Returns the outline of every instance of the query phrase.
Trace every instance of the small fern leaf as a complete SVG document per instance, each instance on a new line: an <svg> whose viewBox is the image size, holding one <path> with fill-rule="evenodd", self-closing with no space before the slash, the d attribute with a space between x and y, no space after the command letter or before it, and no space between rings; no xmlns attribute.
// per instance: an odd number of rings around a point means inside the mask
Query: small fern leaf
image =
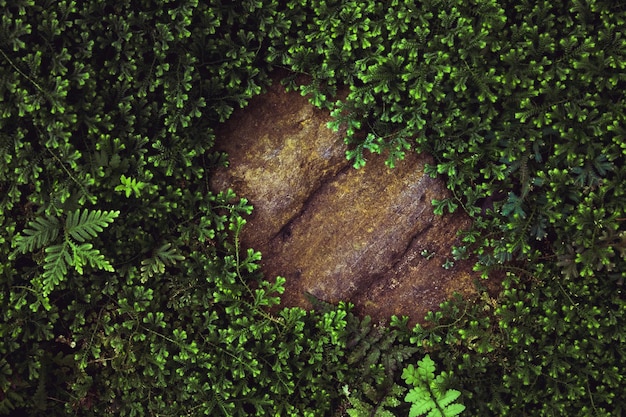
<svg viewBox="0 0 626 417"><path fill-rule="evenodd" d="M422 380L429 382L435 379L434 371L436 370L434 361L430 357L428 354L420 361L418 361L418 372Z"/></svg>
<svg viewBox="0 0 626 417"><path fill-rule="evenodd" d="M81 209L68 213L65 227L66 231L72 238L81 243L94 237L117 218L120 213L119 211L85 210L81 211Z"/></svg>
<svg viewBox="0 0 626 417"><path fill-rule="evenodd" d="M160 247L156 250L155 255L165 264L174 265L177 261L181 261L185 259L184 255L177 254L175 248L171 248L171 243L166 243Z"/></svg>
<svg viewBox="0 0 626 417"><path fill-rule="evenodd" d="M147 259L142 260L141 273L142 282L144 282L149 278L150 278L156 274L161 274L165 272L165 265L162 260L158 257L154 256Z"/></svg>
<svg viewBox="0 0 626 417"><path fill-rule="evenodd" d="M44 261L44 271L42 277L42 296L45 297L50 294L59 283L64 279L67 272L67 265L72 263L72 259L67 248L67 243L65 242L62 244L50 246L45 249L46 255Z"/></svg>
<svg viewBox="0 0 626 417"><path fill-rule="evenodd" d="M436 405L427 392L418 387L411 389L405 398L405 401L412 403L410 408L409 417L415 417L423 415L432 410L436 409Z"/></svg>
<svg viewBox="0 0 626 417"><path fill-rule="evenodd" d="M175 248L171 248L171 243L166 243L155 250L153 256L147 259L142 260L141 274L142 282L145 282L147 279L152 277L156 274L164 274L166 265L173 265L177 262L186 259L183 255L178 254Z"/></svg>
<svg viewBox="0 0 626 417"><path fill-rule="evenodd" d="M24 254L38 249L55 240L59 233L59 223L57 219L53 217L39 217L28 223L27 228L20 234L16 236L13 245L20 252Z"/></svg>
<svg viewBox="0 0 626 417"><path fill-rule="evenodd" d="M444 417L454 417L460 414L465 410L465 406L462 404L456 403L454 403L449 405L443 409L444 415Z"/></svg>
<svg viewBox="0 0 626 417"><path fill-rule="evenodd" d="M351 397L349 399L352 407L346 410L348 416L353 417L360 417L368 415L371 415L372 409L370 405L365 402L360 400L361 399Z"/></svg>
<svg viewBox="0 0 626 417"><path fill-rule="evenodd" d="M448 390L442 397L437 399L438 405L442 408L443 408L450 404L454 401L459 397L461 393L457 390Z"/></svg>
<svg viewBox="0 0 626 417"><path fill-rule="evenodd" d="M88 243L85 243L80 245L72 245L73 257L73 265L75 269L79 274L83 275L83 266L88 265L94 268L101 269L112 273L114 270L111 264L105 258L98 249L94 249L92 244Z"/></svg>

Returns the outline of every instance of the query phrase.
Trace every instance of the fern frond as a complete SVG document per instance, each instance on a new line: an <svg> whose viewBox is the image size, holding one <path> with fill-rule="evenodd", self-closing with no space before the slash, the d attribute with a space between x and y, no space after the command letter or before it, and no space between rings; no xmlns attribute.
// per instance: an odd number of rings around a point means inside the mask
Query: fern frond
<svg viewBox="0 0 626 417"><path fill-rule="evenodd" d="M42 296L45 297L63 280L67 272L67 265L72 263L73 261L67 248L68 244L65 241L64 243L47 247L45 250L46 254L44 261L44 271L42 275Z"/></svg>
<svg viewBox="0 0 626 417"><path fill-rule="evenodd" d="M22 233L17 235L12 245L17 248L18 251L24 254L38 249L55 240L59 233L59 222L55 217L39 217L29 223L27 227Z"/></svg>
<svg viewBox="0 0 626 417"><path fill-rule="evenodd" d="M175 248L171 248L171 243L167 243L159 247L154 254L166 264L172 264L170 265L176 264L177 261L181 261L185 259L185 256L175 253L177 252Z"/></svg>
<svg viewBox="0 0 626 417"><path fill-rule="evenodd" d="M98 249L94 249L92 243L84 243L80 245L75 245L70 243L73 255L73 265L75 269L79 274L83 275L83 266L88 265L94 268L101 269L106 271L113 272L114 270L111 264L105 258Z"/></svg>
<svg viewBox="0 0 626 417"><path fill-rule="evenodd" d="M423 415L432 410L436 406L432 400L428 391L421 387L415 387L409 391L405 398L405 401L412 403L409 416L414 417Z"/></svg>
<svg viewBox="0 0 626 417"><path fill-rule="evenodd" d="M409 365L403 370L402 377L407 384L413 385L413 388L406 394L405 401L412 403L408 417L417 417L428 413L428 416L449 417L453 417L459 414L465 409L464 405L454 402L460 395L459 391L445 388L446 376L445 372L435 376L436 367L434 361L427 354L422 360L418 361L418 366Z"/></svg>
<svg viewBox="0 0 626 417"><path fill-rule="evenodd" d="M440 407L444 408L446 407L455 401L460 395L460 391L451 389L451 390L446 391L438 401Z"/></svg>
<svg viewBox="0 0 626 417"><path fill-rule="evenodd" d="M161 259L155 256L142 260L141 273L142 280L147 280L147 278L150 278L156 274L161 274L165 272L165 265Z"/></svg>
<svg viewBox="0 0 626 417"><path fill-rule="evenodd" d="M141 275L144 280L157 274L161 274L165 272L165 265L174 265L177 261L181 261L186 258L182 255L178 254L175 248L171 248L171 243L167 243L156 249L152 257L142 260Z"/></svg>
<svg viewBox="0 0 626 417"><path fill-rule="evenodd" d="M68 213L66 220L65 231L78 242L83 242L94 237L117 218L120 213L119 211L85 210L81 212L81 209Z"/></svg>

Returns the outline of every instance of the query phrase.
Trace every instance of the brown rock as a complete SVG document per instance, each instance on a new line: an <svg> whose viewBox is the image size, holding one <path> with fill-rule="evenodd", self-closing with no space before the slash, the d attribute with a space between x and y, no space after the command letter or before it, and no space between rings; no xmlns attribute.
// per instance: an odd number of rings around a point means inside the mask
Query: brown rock
<svg viewBox="0 0 626 417"><path fill-rule="evenodd" d="M266 94L254 98L246 109L237 112L217 135L216 149L228 152L231 167L217 171L212 178L212 186L216 191L231 187L240 196L248 198L255 208L241 237L243 247L252 247L263 252L262 268L269 280L278 275L288 279L281 305L309 307L305 292L332 304L342 300L353 302L360 313L372 315L377 320L386 321L392 314L411 316L411 323L422 320L424 315L456 292L468 294L474 291L473 281L477 278L470 261L458 262L447 271L442 266L453 245L459 244L455 232L470 225L470 219L462 213L440 216L433 215L431 200L445 198L448 194L441 180L424 175L424 164L433 162L429 156L411 153L393 169L386 168L383 156L372 155L364 168L355 171L347 160L341 132L335 133L325 127L330 118L327 111L316 109L296 92L287 93L276 81ZM420 254L424 250L435 255L428 258Z"/></svg>

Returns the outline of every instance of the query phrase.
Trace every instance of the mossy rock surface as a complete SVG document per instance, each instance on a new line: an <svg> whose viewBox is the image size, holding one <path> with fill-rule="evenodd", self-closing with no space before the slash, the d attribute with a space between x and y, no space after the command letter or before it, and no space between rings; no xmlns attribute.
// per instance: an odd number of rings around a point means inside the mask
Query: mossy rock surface
<svg viewBox="0 0 626 417"><path fill-rule="evenodd" d="M233 188L238 195L249 199L255 208L242 235L242 245L263 252L262 268L268 280L279 274L288 280L281 305L311 307L304 294L309 293L322 300L333 303L343 300L354 302L358 312L384 321L394 314L410 316L412 322L421 321L424 315L457 292L469 295L475 291L473 282L480 277L472 270L473 260L457 261L447 270L441 266L448 260L453 260L450 251L453 245L460 245L456 231L470 227L470 218L460 211L440 216L434 215L431 200L449 197L443 181L424 174L424 165L433 162L429 155L410 153L391 170L384 163L385 155L369 155L367 166L356 171L346 159L342 133L327 129L328 112L314 107L297 92L287 92L276 79L267 92L253 99L248 107L237 112L217 134L216 148L229 154L230 166L213 174L212 187L217 190ZM424 250L432 256L421 255Z"/></svg>

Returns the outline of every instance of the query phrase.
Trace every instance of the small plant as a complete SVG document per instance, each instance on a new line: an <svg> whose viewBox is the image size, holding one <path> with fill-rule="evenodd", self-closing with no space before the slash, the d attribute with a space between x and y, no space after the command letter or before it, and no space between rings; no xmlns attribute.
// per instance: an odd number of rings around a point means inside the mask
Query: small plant
<svg viewBox="0 0 626 417"><path fill-rule="evenodd" d="M403 370L402 377L407 384L413 385L413 388L409 391L405 397L405 401L412 403L408 417L416 417L424 415L428 417L451 417L456 416L465 410L465 405L455 402L461 394L458 390L450 389L446 389L446 380L449 375L444 372L435 377L435 364L428 354L419 362L417 368L410 364Z"/></svg>
<svg viewBox="0 0 626 417"><path fill-rule="evenodd" d="M85 241L94 238L119 216L120 211L82 210L68 212L65 221L65 226L61 228L60 221L55 217L41 216L28 223L28 227L13 240L13 245L16 249L9 258L13 259L19 254L33 253L43 247L43 273L32 280L43 298L47 310L49 306L46 298L59 283L66 278L68 266L73 266L77 273L83 275L84 267L88 265L97 269L113 272L113 267L100 251L91 244ZM62 230L63 238L62 243L57 243L56 240Z"/></svg>
<svg viewBox="0 0 626 417"><path fill-rule="evenodd" d="M442 268L443 268L447 270L451 269L454 265L454 261L450 260L451 259L446 258L445 262L442 264Z"/></svg>
<svg viewBox="0 0 626 417"><path fill-rule="evenodd" d="M406 389L398 385L394 384L389 391L377 404L373 405L350 392L347 385L343 386L343 391L347 398L351 406L346 412L349 417L393 417L397 414L392 413L388 408L394 408L401 404L400 396L404 391Z"/></svg>

